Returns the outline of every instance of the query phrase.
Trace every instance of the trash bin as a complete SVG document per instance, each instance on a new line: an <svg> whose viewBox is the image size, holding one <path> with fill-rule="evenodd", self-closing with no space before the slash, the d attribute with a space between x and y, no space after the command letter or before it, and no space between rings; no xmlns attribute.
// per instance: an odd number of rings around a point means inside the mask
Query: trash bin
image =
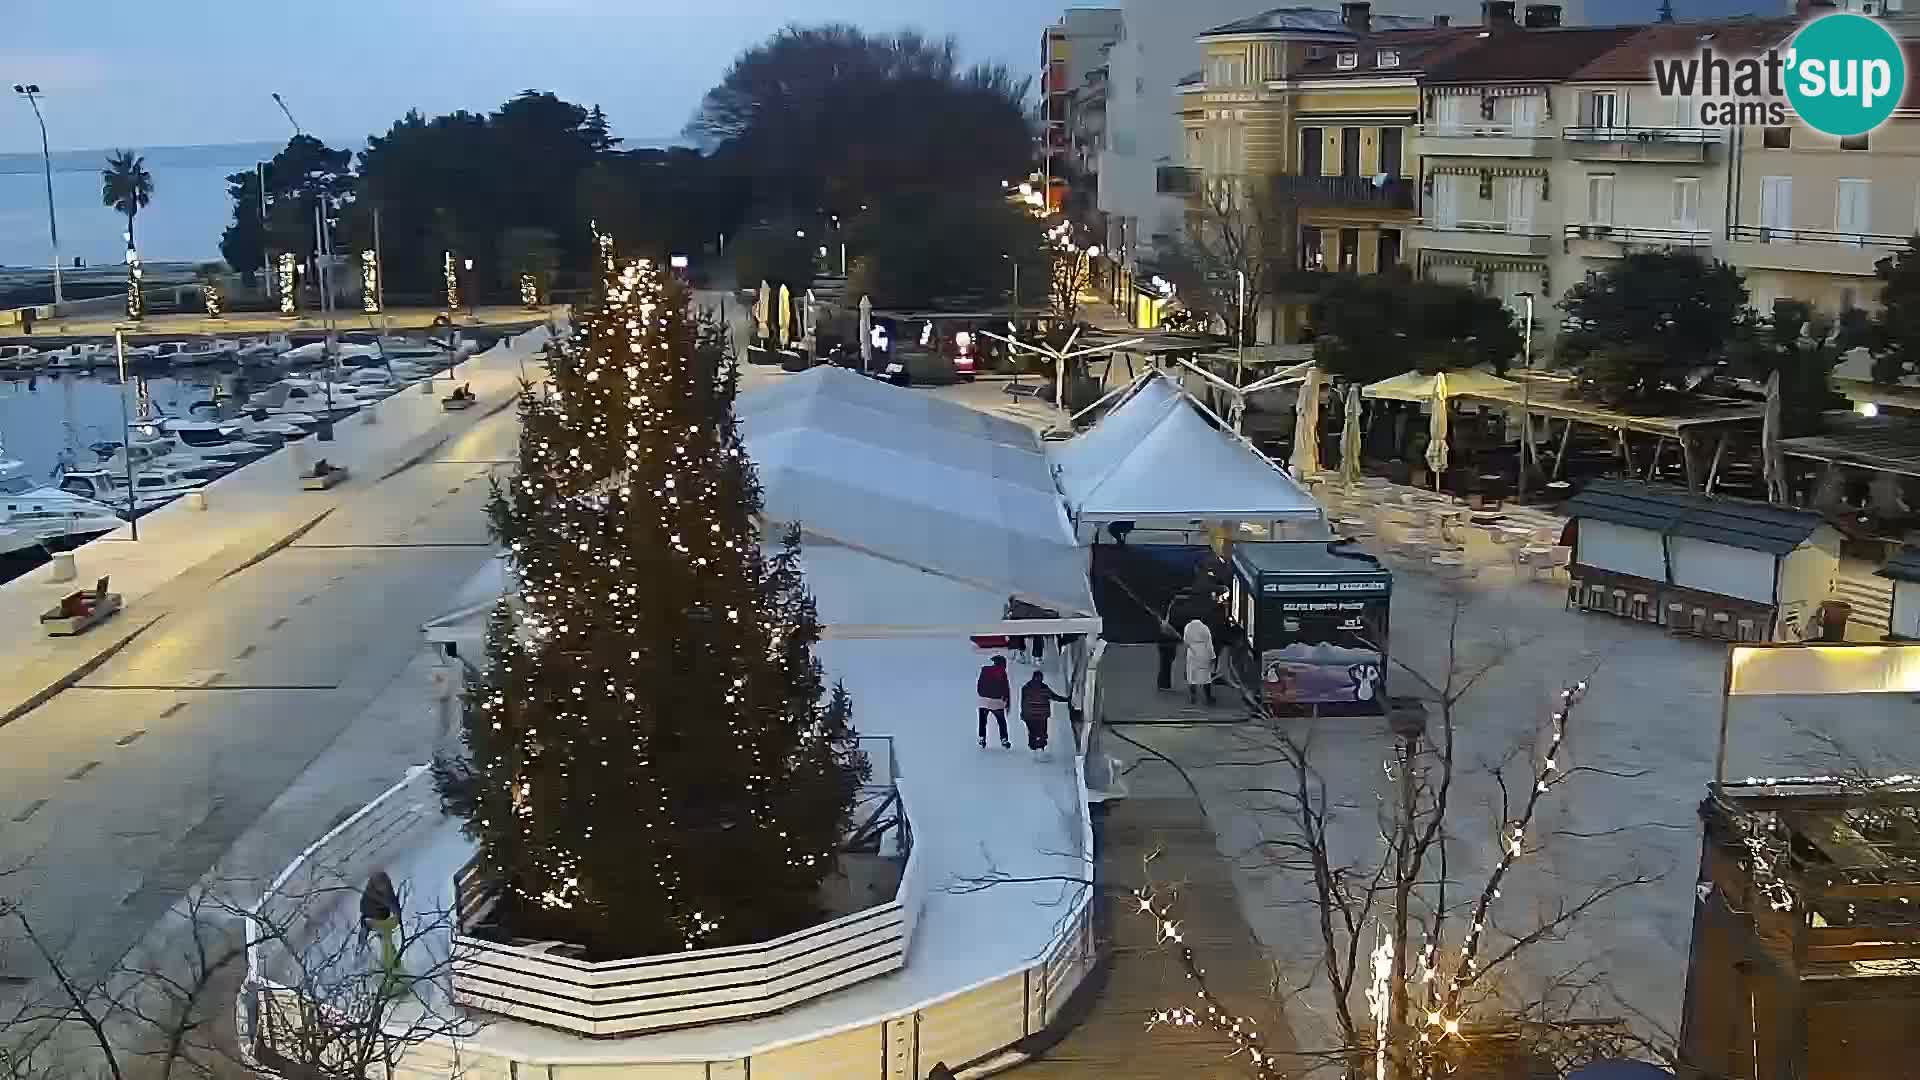
<svg viewBox="0 0 1920 1080"><path fill-rule="evenodd" d="M1851 612L1851 606L1848 602L1830 600L1823 603L1820 609L1821 640L1827 642L1845 642L1846 628Z"/></svg>

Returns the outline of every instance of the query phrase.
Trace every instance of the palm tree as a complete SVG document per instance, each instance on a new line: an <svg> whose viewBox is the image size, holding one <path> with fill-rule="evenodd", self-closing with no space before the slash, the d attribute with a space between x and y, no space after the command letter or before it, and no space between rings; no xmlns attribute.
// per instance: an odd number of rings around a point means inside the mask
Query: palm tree
<svg viewBox="0 0 1920 1080"><path fill-rule="evenodd" d="M106 168L102 170L102 203L126 215L128 222L128 246L133 247L133 227L136 214L149 205L154 189L152 176L144 166L144 158L127 149L108 156Z"/></svg>

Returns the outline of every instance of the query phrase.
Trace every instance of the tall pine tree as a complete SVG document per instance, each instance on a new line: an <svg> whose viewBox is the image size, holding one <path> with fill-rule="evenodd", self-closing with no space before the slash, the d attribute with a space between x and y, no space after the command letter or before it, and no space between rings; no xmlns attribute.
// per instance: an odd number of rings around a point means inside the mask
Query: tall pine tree
<svg viewBox="0 0 1920 1080"><path fill-rule="evenodd" d="M757 529L761 494L732 413L736 384L721 328L690 314L688 292L649 262L618 263L601 239L601 292L570 344L552 355L550 393L522 395L520 467L490 506L494 534L507 546L514 584L490 623L485 677L469 692L464 723L468 759L440 768L442 794L480 845L483 869L501 885L500 928L516 936L567 940L602 960L764 940L808 925L819 917L816 897L846 833L865 766L854 747L850 700L838 685L828 694L812 650L821 630L800 573L797 529L776 558L763 559Z"/></svg>

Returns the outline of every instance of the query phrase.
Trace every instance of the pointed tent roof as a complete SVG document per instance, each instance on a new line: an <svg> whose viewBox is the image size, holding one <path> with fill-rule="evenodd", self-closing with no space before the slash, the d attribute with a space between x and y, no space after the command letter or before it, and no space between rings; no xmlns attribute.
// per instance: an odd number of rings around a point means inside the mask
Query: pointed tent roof
<svg viewBox="0 0 1920 1080"><path fill-rule="evenodd" d="M1087 432L1053 449L1057 480L1076 516L1084 523L1169 517L1220 521L1321 517L1322 509L1292 478L1255 453L1245 442L1213 425L1172 381L1156 374L1147 378L1125 402Z"/></svg>

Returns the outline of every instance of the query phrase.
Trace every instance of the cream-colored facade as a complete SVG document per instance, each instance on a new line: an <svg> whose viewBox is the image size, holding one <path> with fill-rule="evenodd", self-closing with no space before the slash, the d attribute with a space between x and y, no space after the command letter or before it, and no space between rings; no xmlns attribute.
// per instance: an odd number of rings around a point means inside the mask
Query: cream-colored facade
<svg viewBox="0 0 1920 1080"><path fill-rule="evenodd" d="M1796 123L1781 129L1744 129L1738 133L1732 217L1725 246L1726 258L1745 271L1754 306L1765 310L1779 298L1802 299L1825 311L1875 306L1879 293L1873 264L1904 245L1920 228L1920 111L1906 111L1861 140L1841 141Z"/></svg>

